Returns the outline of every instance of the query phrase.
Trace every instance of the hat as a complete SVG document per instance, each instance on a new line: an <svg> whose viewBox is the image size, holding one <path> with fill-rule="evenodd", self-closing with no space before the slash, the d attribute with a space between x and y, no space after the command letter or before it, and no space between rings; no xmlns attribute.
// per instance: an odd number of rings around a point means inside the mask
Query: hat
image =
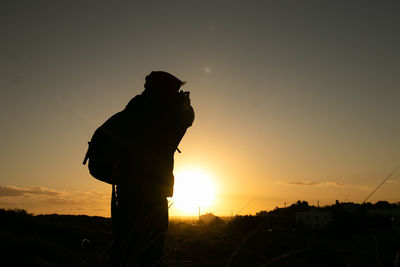
<svg viewBox="0 0 400 267"><path fill-rule="evenodd" d="M146 90L157 92L163 94L173 93L177 93L182 85L186 83L182 81L176 77L169 73L162 71L153 71L148 75L146 76L145 80L146 82L144 86Z"/></svg>

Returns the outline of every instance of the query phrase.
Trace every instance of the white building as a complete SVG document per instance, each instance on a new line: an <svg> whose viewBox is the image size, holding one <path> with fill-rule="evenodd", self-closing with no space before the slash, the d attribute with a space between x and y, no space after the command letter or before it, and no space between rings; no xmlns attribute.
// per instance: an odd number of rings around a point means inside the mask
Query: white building
<svg viewBox="0 0 400 267"><path fill-rule="evenodd" d="M366 212L367 216L383 216L395 218L400 218L400 209L367 209Z"/></svg>
<svg viewBox="0 0 400 267"><path fill-rule="evenodd" d="M314 209L310 209L312 210L301 212L296 212L296 224L303 223L309 225L310 225L314 228L315 227L323 227L329 223L332 219L332 212L330 211L322 211Z"/></svg>

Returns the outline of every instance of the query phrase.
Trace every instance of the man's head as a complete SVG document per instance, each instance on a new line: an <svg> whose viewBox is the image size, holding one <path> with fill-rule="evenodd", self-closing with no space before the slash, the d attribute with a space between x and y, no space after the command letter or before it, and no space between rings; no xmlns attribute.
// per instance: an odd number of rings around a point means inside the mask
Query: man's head
<svg viewBox="0 0 400 267"><path fill-rule="evenodd" d="M171 99L175 97L178 92L180 88L185 82L181 81L176 77L166 72L160 71L153 71L148 75L147 75L145 79L146 81L144 86L146 91L157 96L161 98L167 99Z"/></svg>

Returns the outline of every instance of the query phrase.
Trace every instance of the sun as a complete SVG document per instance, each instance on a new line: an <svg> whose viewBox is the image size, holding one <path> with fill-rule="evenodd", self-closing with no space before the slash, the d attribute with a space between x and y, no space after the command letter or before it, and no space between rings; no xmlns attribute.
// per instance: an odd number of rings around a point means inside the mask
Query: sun
<svg viewBox="0 0 400 267"><path fill-rule="evenodd" d="M182 171L175 174L175 179L174 194L172 198L173 205L178 209L187 214L195 214L200 207L201 209L209 207L212 205L215 197L215 186L210 176L203 172L198 170L185 170L187 171Z"/></svg>

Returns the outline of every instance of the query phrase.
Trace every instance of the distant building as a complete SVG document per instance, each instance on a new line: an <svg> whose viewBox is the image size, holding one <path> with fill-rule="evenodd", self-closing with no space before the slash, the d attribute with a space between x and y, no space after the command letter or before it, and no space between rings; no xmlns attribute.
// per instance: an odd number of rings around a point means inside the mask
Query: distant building
<svg viewBox="0 0 400 267"><path fill-rule="evenodd" d="M300 224L301 223L309 225L314 228L315 227L323 227L329 223L332 219L332 212L330 211L321 211L316 209L312 209L308 211L296 212L296 224Z"/></svg>
<svg viewBox="0 0 400 267"><path fill-rule="evenodd" d="M200 216L200 221L202 221L207 224L208 223L210 223L217 219L218 217L211 213L207 213L205 214Z"/></svg>
<svg viewBox="0 0 400 267"><path fill-rule="evenodd" d="M265 210L263 210L258 212L257 211L256 216L260 216L264 217L268 216L268 212Z"/></svg>

